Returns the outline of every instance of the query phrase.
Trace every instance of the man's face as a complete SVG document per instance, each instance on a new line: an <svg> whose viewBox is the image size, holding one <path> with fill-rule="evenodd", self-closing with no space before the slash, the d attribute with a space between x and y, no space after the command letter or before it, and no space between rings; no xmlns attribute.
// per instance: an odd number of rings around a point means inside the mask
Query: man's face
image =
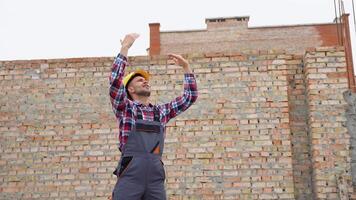
<svg viewBox="0 0 356 200"><path fill-rule="evenodd" d="M144 96L149 97L151 92L150 90L150 86L148 82L144 77L140 76L135 76L130 82L128 86L128 89L131 95L135 94L139 96Z"/></svg>

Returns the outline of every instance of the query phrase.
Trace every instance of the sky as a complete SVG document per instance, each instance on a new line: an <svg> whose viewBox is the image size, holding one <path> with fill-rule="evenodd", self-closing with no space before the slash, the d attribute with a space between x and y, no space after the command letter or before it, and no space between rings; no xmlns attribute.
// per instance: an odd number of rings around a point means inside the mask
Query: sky
<svg viewBox="0 0 356 200"><path fill-rule="evenodd" d="M86 0L0 0L0 60L20 60L62 58L114 56L119 52L121 39L128 33L135 32L141 35L129 51L129 55L147 55L146 50L149 46L149 23L159 22L161 31L201 29L206 29L205 19L219 17L250 16L249 27L276 25L285 25L319 23L328 23L333 21L335 17L334 0L206 0L179 0L174 1L168 0ZM353 17L352 0L344 0L345 11L350 14L350 24L353 46L354 61L356 64L355 33Z"/></svg>

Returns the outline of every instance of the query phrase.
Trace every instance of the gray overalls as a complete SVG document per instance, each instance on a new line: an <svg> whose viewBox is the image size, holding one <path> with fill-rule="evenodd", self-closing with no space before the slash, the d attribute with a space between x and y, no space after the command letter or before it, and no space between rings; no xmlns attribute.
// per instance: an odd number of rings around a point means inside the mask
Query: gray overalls
<svg viewBox="0 0 356 200"><path fill-rule="evenodd" d="M137 119L133 128L129 134L127 143L125 145L122 152L122 156L119 162L118 166L114 172L118 179L113 192L113 200L166 200L166 195L164 185L165 173L161 157L163 152L164 142L164 128L161 124L159 111L154 106L154 121L143 120L141 109L137 109Z"/></svg>

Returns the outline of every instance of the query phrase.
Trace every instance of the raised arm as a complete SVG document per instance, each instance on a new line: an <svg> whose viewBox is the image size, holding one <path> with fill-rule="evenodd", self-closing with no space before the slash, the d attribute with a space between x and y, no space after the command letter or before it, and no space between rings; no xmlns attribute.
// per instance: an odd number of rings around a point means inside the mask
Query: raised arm
<svg viewBox="0 0 356 200"><path fill-rule="evenodd" d="M180 96L175 98L175 99L168 103L159 106L162 115L162 123L166 123L170 120L189 108L196 100L198 96L197 86L195 78L189 65L188 61L183 58L182 56L174 54L169 54L169 58L174 60L174 62L178 65L182 66L185 74L184 75L184 88L183 95Z"/></svg>
<svg viewBox="0 0 356 200"><path fill-rule="evenodd" d="M116 58L115 59L112 68L111 75L109 78L110 83L110 87L109 92L113 110L116 116L116 117L120 117L122 113L126 106L127 102L128 101L126 92L123 83L122 85L122 80L125 72L125 68L127 64L127 57L129 48L131 47L134 42L139 36L139 35L135 33L130 33L132 34L127 34L121 42L121 48L120 52Z"/></svg>

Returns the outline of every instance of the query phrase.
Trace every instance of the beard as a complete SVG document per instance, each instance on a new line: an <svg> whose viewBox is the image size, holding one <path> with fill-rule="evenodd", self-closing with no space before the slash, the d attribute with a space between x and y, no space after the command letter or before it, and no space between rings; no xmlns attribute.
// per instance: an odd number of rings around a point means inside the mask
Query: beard
<svg viewBox="0 0 356 200"><path fill-rule="evenodd" d="M139 96L150 97L151 91L147 90L139 90L141 91L137 91L136 94Z"/></svg>

